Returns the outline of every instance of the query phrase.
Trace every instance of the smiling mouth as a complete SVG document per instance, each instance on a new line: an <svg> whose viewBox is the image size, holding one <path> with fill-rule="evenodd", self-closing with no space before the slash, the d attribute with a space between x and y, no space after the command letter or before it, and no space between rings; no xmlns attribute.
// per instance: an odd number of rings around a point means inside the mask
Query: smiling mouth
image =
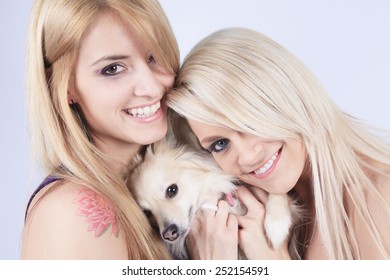
<svg viewBox="0 0 390 280"><path fill-rule="evenodd" d="M270 159L263 165L257 169L251 172L253 173L261 176L266 174L270 172L276 164L278 162L279 156L281 152L282 148L280 148L276 153L272 155Z"/></svg>
<svg viewBox="0 0 390 280"><path fill-rule="evenodd" d="M125 111L130 115L137 118L143 118L148 117L156 113L161 107L161 103L159 100L158 102L150 106L141 107L137 108L134 108L126 110Z"/></svg>

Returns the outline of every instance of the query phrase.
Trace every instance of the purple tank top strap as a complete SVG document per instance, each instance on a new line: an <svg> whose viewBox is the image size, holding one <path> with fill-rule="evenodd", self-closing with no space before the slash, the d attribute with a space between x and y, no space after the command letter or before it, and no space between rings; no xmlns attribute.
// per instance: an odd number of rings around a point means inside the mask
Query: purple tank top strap
<svg viewBox="0 0 390 280"><path fill-rule="evenodd" d="M28 211L31 203L34 198L38 193L40 191L45 187L55 181L60 180L60 178L58 178L51 176L47 176L34 192L31 196L28 202L25 213L25 219L26 221Z"/></svg>

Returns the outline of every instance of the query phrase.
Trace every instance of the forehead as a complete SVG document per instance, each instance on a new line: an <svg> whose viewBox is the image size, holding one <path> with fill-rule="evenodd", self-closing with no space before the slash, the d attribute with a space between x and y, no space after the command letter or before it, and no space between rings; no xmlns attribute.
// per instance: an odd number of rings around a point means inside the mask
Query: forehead
<svg viewBox="0 0 390 280"><path fill-rule="evenodd" d="M101 57L113 54L127 54L140 46L140 41L136 35L132 31L130 27L125 25L124 23L119 17L109 13L106 13L99 17L95 23L88 29L81 42L79 55L80 59L87 61L92 62Z"/></svg>
<svg viewBox="0 0 390 280"><path fill-rule="evenodd" d="M190 119L188 119L188 123L193 131L196 135L198 138L202 138L207 137L211 135L225 135L230 133L234 131L231 129L219 126L210 125L205 123Z"/></svg>

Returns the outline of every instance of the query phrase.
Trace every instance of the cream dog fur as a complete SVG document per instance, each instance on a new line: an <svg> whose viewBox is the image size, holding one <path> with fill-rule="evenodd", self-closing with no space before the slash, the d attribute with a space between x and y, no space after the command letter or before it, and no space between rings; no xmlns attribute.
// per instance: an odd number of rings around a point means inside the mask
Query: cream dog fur
<svg viewBox="0 0 390 280"><path fill-rule="evenodd" d="M136 166L129 177L129 186L140 206L158 229L161 236L174 259L188 259L188 254L185 243L185 239L189 232L193 220L198 210L202 208L210 208L217 207L206 203L212 199L221 198L226 194L234 193L238 182L236 178L222 172L209 154L197 152L184 145L176 146L166 140L162 140L148 147L144 159L139 158ZM296 214L296 210L292 199L287 195L274 195L270 194L266 207L265 230L270 242L274 248L278 248L288 236ZM242 206L236 201L231 208L231 212L242 215L246 213L246 208Z"/></svg>

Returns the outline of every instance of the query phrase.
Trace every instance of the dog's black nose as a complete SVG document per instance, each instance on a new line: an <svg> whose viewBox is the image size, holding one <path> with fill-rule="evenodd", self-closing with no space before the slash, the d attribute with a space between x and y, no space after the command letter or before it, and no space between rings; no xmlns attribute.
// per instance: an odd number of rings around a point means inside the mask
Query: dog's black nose
<svg viewBox="0 0 390 280"><path fill-rule="evenodd" d="M176 240L179 236L179 229L177 225L175 224L171 224L165 229L163 233L163 237L165 240L172 241Z"/></svg>

